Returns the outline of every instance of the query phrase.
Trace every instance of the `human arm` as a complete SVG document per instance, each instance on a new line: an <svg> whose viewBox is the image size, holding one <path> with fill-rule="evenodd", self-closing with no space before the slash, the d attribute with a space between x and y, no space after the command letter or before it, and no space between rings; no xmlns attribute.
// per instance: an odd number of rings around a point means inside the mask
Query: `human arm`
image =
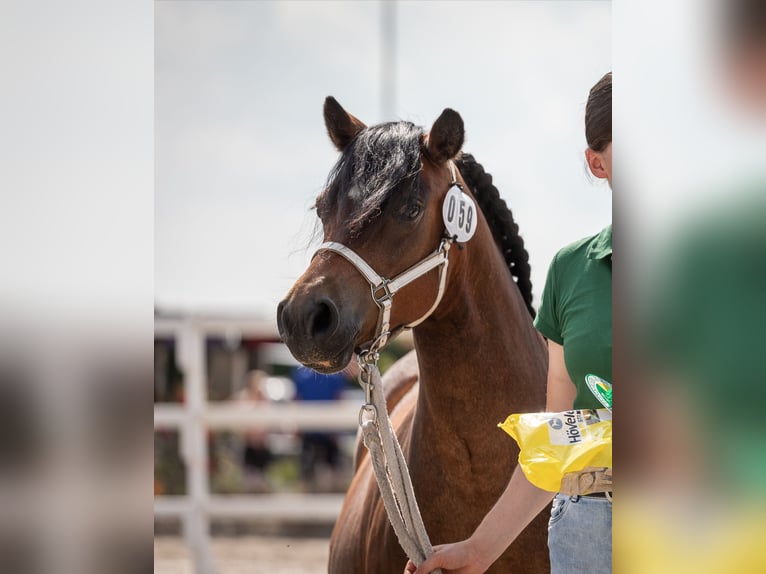
<svg viewBox="0 0 766 574"><path fill-rule="evenodd" d="M479 574L484 573L526 527L552 499L553 493L542 490L531 484L517 465L504 492L470 537L464 541L435 547L432 555L417 568L409 561L404 573L426 574L437 568L443 568L447 572L457 574ZM562 346L549 340L548 345L549 366L548 370L546 408L547 412L558 412L572 408L576 391L566 370Z"/></svg>
<svg viewBox="0 0 766 574"><path fill-rule="evenodd" d="M569 376L565 363L563 346L548 339L548 368L546 398L546 412L560 412L572 409L576 394L576 388Z"/></svg>

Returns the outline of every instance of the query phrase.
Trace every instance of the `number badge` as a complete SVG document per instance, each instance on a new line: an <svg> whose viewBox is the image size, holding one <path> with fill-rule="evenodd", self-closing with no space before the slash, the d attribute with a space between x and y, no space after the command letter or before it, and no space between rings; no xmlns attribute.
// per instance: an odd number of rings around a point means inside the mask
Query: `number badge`
<svg viewBox="0 0 766 574"><path fill-rule="evenodd" d="M465 193L456 186L452 186L447 193L443 205L443 220L448 233L452 237L456 237L456 241L459 243L467 242L474 235L477 224L477 216L475 204L471 197Z"/></svg>

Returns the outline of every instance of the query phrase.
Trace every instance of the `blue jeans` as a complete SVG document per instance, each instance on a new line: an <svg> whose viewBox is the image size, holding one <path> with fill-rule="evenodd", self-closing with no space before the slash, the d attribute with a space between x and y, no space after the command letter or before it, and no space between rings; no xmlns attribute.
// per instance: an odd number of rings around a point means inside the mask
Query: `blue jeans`
<svg viewBox="0 0 766 574"><path fill-rule="evenodd" d="M612 502L606 498L579 496L572 496L557 494L553 501L548 531L548 541L551 565L551 574L610 574L612 570Z"/></svg>

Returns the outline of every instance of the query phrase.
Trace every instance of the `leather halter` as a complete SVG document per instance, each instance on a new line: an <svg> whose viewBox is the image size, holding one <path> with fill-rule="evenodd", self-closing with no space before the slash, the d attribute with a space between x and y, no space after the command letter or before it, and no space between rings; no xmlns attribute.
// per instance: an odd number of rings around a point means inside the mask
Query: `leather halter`
<svg viewBox="0 0 766 574"><path fill-rule="evenodd" d="M388 279L378 274L364 259L351 249L341 243L329 241L321 244L313 255L315 256L321 251L332 251L342 256L352 264L370 284L372 298L379 309L379 315L375 335L369 347L359 352L360 358L372 357L387 343L391 335L390 326L390 319L393 296L401 289L435 268L439 267L439 288L433 304L425 314L415 321L403 326L402 329L412 329L427 319L437 308L445 291L448 262L448 253L454 238L445 234L438 247L434 252L392 279ZM461 185L457 182L454 163L450 160L448 164L451 176L450 187L456 185L462 189Z"/></svg>

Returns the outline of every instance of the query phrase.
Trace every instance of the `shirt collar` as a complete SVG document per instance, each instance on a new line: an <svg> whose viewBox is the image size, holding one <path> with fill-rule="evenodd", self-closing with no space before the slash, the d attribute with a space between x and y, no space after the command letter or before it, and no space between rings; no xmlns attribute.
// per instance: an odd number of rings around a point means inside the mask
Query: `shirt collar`
<svg viewBox="0 0 766 574"><path fill-rule="evenodd" d="M612 224L609 224L596 236L590 244L586 252L586 256L590 259L603 259L612 256Z"/></svg>

